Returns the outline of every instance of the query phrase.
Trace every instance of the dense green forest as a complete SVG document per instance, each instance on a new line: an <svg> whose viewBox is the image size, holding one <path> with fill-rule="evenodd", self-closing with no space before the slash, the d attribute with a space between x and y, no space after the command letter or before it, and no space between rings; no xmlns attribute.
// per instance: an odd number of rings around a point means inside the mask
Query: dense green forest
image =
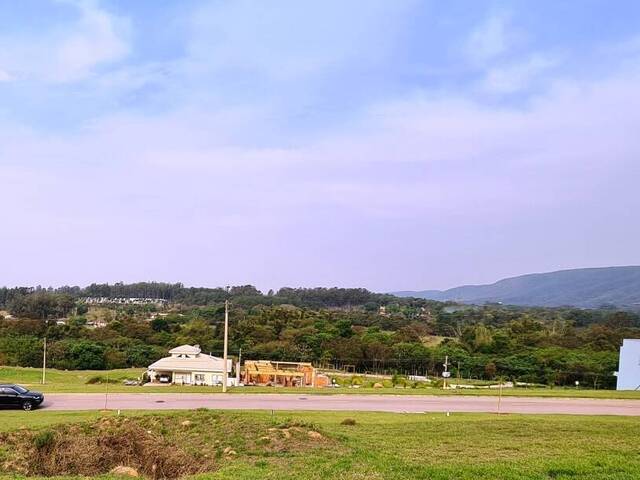
<svg viewBox="0 0 640 480"><path fill-rule="evenodd" d="M231 301L230 350L236 357L242 349L242 358L311 361L317 365L354 368L359 372L397 373L436 376L442 371L444 358L448 356L453 374L464 378L487 379L505 378L522 382L552 385L573 385L576 380L587 386L613 388L621 339L640 336L640 317L632 312L609 310L585 310L566 308L526 308L491 305L476 307L372 293L362 289L282 289L264 294L249 285L229 289L187 288L179 284L141 283L50 289L0 289L0 308L8 313L0 322L0 365L41 366L43 339L46 333L49 343L48 365L63 369L104 369L145 366L165 355L168 349L180 344L199 344L205 352L221 355L224 299ZM165 307L142 305L87 307L82 300L85 296L162 298L172 302ZM97 315L108 323L102 328L86 328ZM65 325L54 322L66 317Z"/></svg>
<svg viewBox="0 0 640 480"><path fill-rule="evenodd" d="M57 294L66 298L100 297L113 298L121 297L134 298L156 298L179 304L195 306L205 306L221 302L228 298L233 298L236 303L246 306L259 304L264 305L291 304L298 306L312 308L361 306L367 304L373 308L398 299L391 295L373 293L361 288L282 288L276 292L270 291L265 295L252 285L230 287L229 293L223 288L187 287L180 283L173 284L154 282L141 282L132 284L92 284L88 287L68 286L56 288L30 287L0 288L0 308L9 306L18 299L41 293Z"/></svg>

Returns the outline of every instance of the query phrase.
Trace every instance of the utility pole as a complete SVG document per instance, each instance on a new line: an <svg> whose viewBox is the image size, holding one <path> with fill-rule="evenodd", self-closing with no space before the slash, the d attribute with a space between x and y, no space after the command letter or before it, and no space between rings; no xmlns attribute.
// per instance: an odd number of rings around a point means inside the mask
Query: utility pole
<svg viewBox="0 0 640 480"><path fill-rule="evenodd" d="M228 298L225 301L225 313L224 336L223 364L223 393L227 393L228 371L228 331L229 309L229 303ZM229 286L226 287L227 293L227 297L229 292Z"/></svg>
<svg viewBox="0 0 640 480"><path fill-rule="evenodd" d="M46 333L44 339L43 357L42 378L42 384L44 385L46 381L46 366L47 346L47 340Z"/></svg>
<svg viewBox="0 0 640 480"><path fill-rule="evenodd" d="M46 381L46 368L47 348L47 344L48 324L48 320L45 320L45 332L43 346L43 357L42 378L42 384L44 385Z"/></svg>

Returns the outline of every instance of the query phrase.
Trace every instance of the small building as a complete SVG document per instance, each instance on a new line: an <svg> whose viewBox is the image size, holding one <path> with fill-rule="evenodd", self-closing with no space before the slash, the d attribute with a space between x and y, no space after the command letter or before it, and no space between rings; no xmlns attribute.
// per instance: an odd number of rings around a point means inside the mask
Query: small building
<svg viewBox="0 0 640 480"><path fill-rule="evenodd" d="M105 328L107 325L107 321L99 318L100 319L94 319L87 321L86 325L86 328L92 329Z"/></svg>
<svg viewBox="0 0 640 480"><path fill-rule="evenodd" d="M329 382L327 377L318 373L311 363L301 362L280 362L264 360L247 360L244 364L244 368L242 374L242 380L245 385L261 385L276 386L299 387L318 387L327 386Z"/></svg>
<svg viewBox="0 0 640 480"><path fill-rule="evenodd" d="M640 389L640 339L623 339L623 344L620 349L619 364L619 368L617 374L617 390L636 390Z"/></svg>
<svg viewBox="0 0 640 480"><path fill-rule="evenodd" d="M199 345L183 345L169 351L170 356L160 359L149 366L147 373L152 383L188 385L222 385L224 372L224 359L202 353ZM231 378L232 360L228 359L227 363L228 385L235 385L235 379Z"/></svg>

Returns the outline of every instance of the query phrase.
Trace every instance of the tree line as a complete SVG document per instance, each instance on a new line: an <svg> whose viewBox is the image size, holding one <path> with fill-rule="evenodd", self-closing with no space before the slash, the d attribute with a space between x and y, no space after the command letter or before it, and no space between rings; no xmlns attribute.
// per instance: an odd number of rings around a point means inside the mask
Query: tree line
<svg viewBox="0 0 640 480"><path fill-rule="evenodd" d="M568 308L521 308L492 305L476 307L374 294L358 289L285 289L282 293L258 294L253 287L235 287L228 293L222 288L216 302L210 299L204 304L173 304L160 313L152 306L115 306L96 310L107 319L107 327L91 329L85 325L95 313L76 301L81 297L68 292L39 290L14 296L7 304L14 318L0 319L0 364L38 367L42 360L42 340L45 334L49 337L49 365L55 368L72 369L104 369L146 366L165 355L169 349L181 344L199 344L204 352L220 355L222 350L224 298L231 299L230 351L237 357L241 350L243 358L300 361L364 372L440 376L446 356L454 377L488 380L503 378L521 382L554 385L573 385L576 380L586 386L614 387L619 345L623 339L640 336L640 319L636 313L610 310L584 310ZM66 316L66 325L46 320Z"/></svg>
<svg viewBox="0 0 640 480"><path fill-rule="evenodd" d="M265 294L252 285L230 287L229 292L225 288L185 287L182 283L140 282L129 284L120 283L110 284L92 284L86 287L68 286L55 288L31 287L0 288L0 308L9 308L16 298L37 294L45 294L65 295L75 299L86 297L124 298L153 298L162 299L172 303L194 306L214 305L229 298L244 306L290 304L302 307L319 308L346 308L366 305L376 308L381 305L397 300L395 296L376 293L360 288L294 288L284 287L275 292L271 290Z"/></svg>

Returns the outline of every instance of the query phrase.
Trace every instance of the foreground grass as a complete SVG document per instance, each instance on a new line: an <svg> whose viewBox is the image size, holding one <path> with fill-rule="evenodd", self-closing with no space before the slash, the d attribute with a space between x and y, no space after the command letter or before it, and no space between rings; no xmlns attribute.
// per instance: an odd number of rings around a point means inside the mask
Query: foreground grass
<svg viewBox="0 0 640 480"><path fill-rule="evenodd" d="M412 479L439 480L480 478L498 480L596 479L627 480L640 478L640 423L636 418L620 417L596 417L463 414L455 415L322 412L280 412L273 418L269 412L217 412L232 425L236 423L246 431L247 425L256 424L256 436L260 428L285 422L298 422L311 425L331 441L314 449L281 451L275 454L266 450L242 448L241 441L232 434L218 440L237 448L238 456L221 462L218 471L198 475L199 479L261 479ZM9 430L22 427L51 428L57 424L95 419L100 413L86 413L37 411L33 412L0 412L0 430ZM176 423L191 418L194 428L199 428L203 437L211 431L202 412L173 412L157 413L127 412L127 416L173 417ZM355 419L356 426L340 425L346 416Z"/></svg>
<svg viewBox="0 0 640 480"><path fill-rule="evenodd" d="M64 371L52 369L47 370L47 384L41 385L42 373L40 369L30 368L0 366L0 383L17 383L45 393L102 393L106 391L114 393L221 393L221 387L187 386L170 385L162 386L123 386L123 380L140 378L145 369L128 369L105 371ZM310 389L271 387L238 387L229 389L231 393L298 393L327 395L336 394L383 394L406 395L455 395L494 396L498 395L497 389L475 389L443 390L435 388L338 388ZM558 388L519 388L503 389L503 396L559 397L593 398L610 399L640 399L640 391L626 391ZM95 376L117 382L105 384L87 384Z"/></svg>

